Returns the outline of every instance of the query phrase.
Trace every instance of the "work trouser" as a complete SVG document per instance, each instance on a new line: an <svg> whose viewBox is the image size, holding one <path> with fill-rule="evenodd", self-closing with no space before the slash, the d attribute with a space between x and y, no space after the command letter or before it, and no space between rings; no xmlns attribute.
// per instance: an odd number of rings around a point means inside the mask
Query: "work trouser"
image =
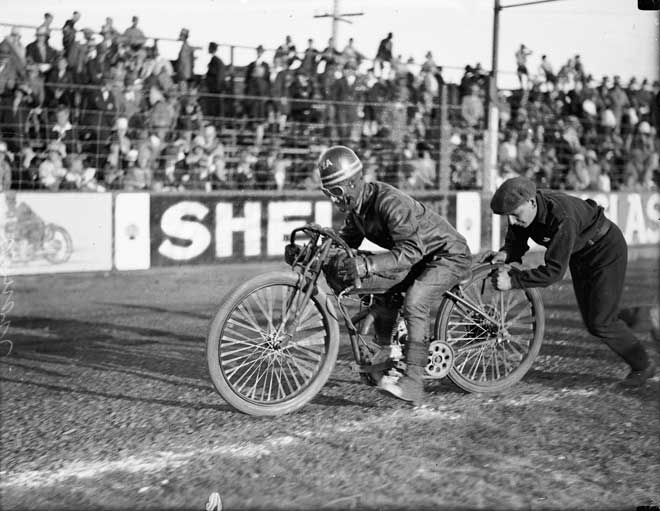
<svg viewBox="0 0 660 511"><path fill-rule="evenodd" d="M570 257L570 267L576 299L587 330L606 344L635 370L644 369L649 363L646 351L630 329L618 316L620 299L624 285L628 253L626 242L619 228L613 223L608 232L600 239Z"/></svg>
<svg viewBox="0 0 660 511"><path fill-rule="evenodd" d="M470 274L471 258L462 254L425 260L412 267L409 271L392 274L389 278L377 275L363 280L363 289L388 289L384 295L378 295L372 310L375 317L374 329L379 343L388 343L395 324L398 310L401 304L400 297L404 291L403 306L403 315L407 330L407 341L404 355L408 365L425 366L428 358L428 349L425 342L427 336L430 313L437 308L444 292L450 289Z"/></svg>

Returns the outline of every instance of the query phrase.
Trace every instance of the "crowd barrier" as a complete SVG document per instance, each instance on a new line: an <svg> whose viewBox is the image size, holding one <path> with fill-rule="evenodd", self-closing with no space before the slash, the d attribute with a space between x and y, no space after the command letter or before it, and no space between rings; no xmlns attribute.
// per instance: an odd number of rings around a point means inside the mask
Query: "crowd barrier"
<svg viewBox="0 0 660 511"><path fill-rule="evenodd" d="M308 222L339 227L342 217L325 197L316 192L294 192L279 194L256 192L181 193L55 193L21 192L0 194L0 233L3 239L2 264L5 275L18 275L62 272L143 270L155 267L265 260L281 258L291 229ZM478 192L425 193L413 195L446 216L466 238L473 253L500 247L506 227L501 218L490 213L489 197ZM657 244L660 240L660 193L599 193L578 194L584 198L591 197L605 208L607 216L620 227L630 246ZM364 243L362 249L377 249L372 244Z"/></svg>

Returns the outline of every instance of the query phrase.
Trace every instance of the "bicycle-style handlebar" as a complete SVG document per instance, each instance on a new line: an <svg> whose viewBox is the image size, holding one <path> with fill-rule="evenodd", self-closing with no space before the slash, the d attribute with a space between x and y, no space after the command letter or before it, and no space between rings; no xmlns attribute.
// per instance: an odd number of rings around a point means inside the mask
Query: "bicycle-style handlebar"
<svg viewBox="0 0 660 511"><path fill-rule="evenodd" d="M323 227L318 224L310 223L292 230L290 237L290 243L295 244L296 235L301 232L305 232L316 236L313 241L316 242L320 236L321 236L331 239L340 248L344 250L349 258L352 259L356 257L353 251L343 239L338 235L334 229ZM354 289L360 289L362 284L359 277L355 277L353 284Z"/></svg>

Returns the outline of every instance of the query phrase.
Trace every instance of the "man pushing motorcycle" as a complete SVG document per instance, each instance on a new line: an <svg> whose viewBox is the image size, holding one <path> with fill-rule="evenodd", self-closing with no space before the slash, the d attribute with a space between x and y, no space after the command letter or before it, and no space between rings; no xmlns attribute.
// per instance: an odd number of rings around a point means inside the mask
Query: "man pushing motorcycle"
<svg viewBox="0 0 660 511"><path fill-rule="evenodd" d="M365 238L386 250L375 254L357 253L356 257L340 259L336 277L348 284L358 277L366 288L385 286L388 290L385 299L378 301L375 330L380 345L388 344L399 304L394 298L404 292L403 315L407 330L407 341L404 346L405 372L399 379L383 378L379 383L380 387L401 399L421 405L424 396L423 377L428 358L427 336L429 316L432 306L440 301L442 294L470 274L471 254L466 241L446 219L432 209L392 186L381 182L365 183L362 163L350 147L334 146L324 151L318 162L322 191L346 217L338 235L352 248L357 249ZM288 245L286 257L287 261L295 260L296 245Z"/></svg>

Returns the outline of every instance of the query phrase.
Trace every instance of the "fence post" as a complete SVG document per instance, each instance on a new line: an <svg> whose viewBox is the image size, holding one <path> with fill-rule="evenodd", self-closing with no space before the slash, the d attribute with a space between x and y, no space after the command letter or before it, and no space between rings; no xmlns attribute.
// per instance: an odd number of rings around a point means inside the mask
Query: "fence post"
<svg viewBox="0 0 660 511"><path fill-rule="evenodd" d="M441 202L441 214L447 217L447 212L448 202L447 195L450 189L451 181L450 155L451 147L450 139L451 137L451 130L449 122L448 107L448 98L447 85L442 85L440 92L440 108L439 153L438 172L439 176L438 185L439 191L443 193L443 198Z"/></svg>

